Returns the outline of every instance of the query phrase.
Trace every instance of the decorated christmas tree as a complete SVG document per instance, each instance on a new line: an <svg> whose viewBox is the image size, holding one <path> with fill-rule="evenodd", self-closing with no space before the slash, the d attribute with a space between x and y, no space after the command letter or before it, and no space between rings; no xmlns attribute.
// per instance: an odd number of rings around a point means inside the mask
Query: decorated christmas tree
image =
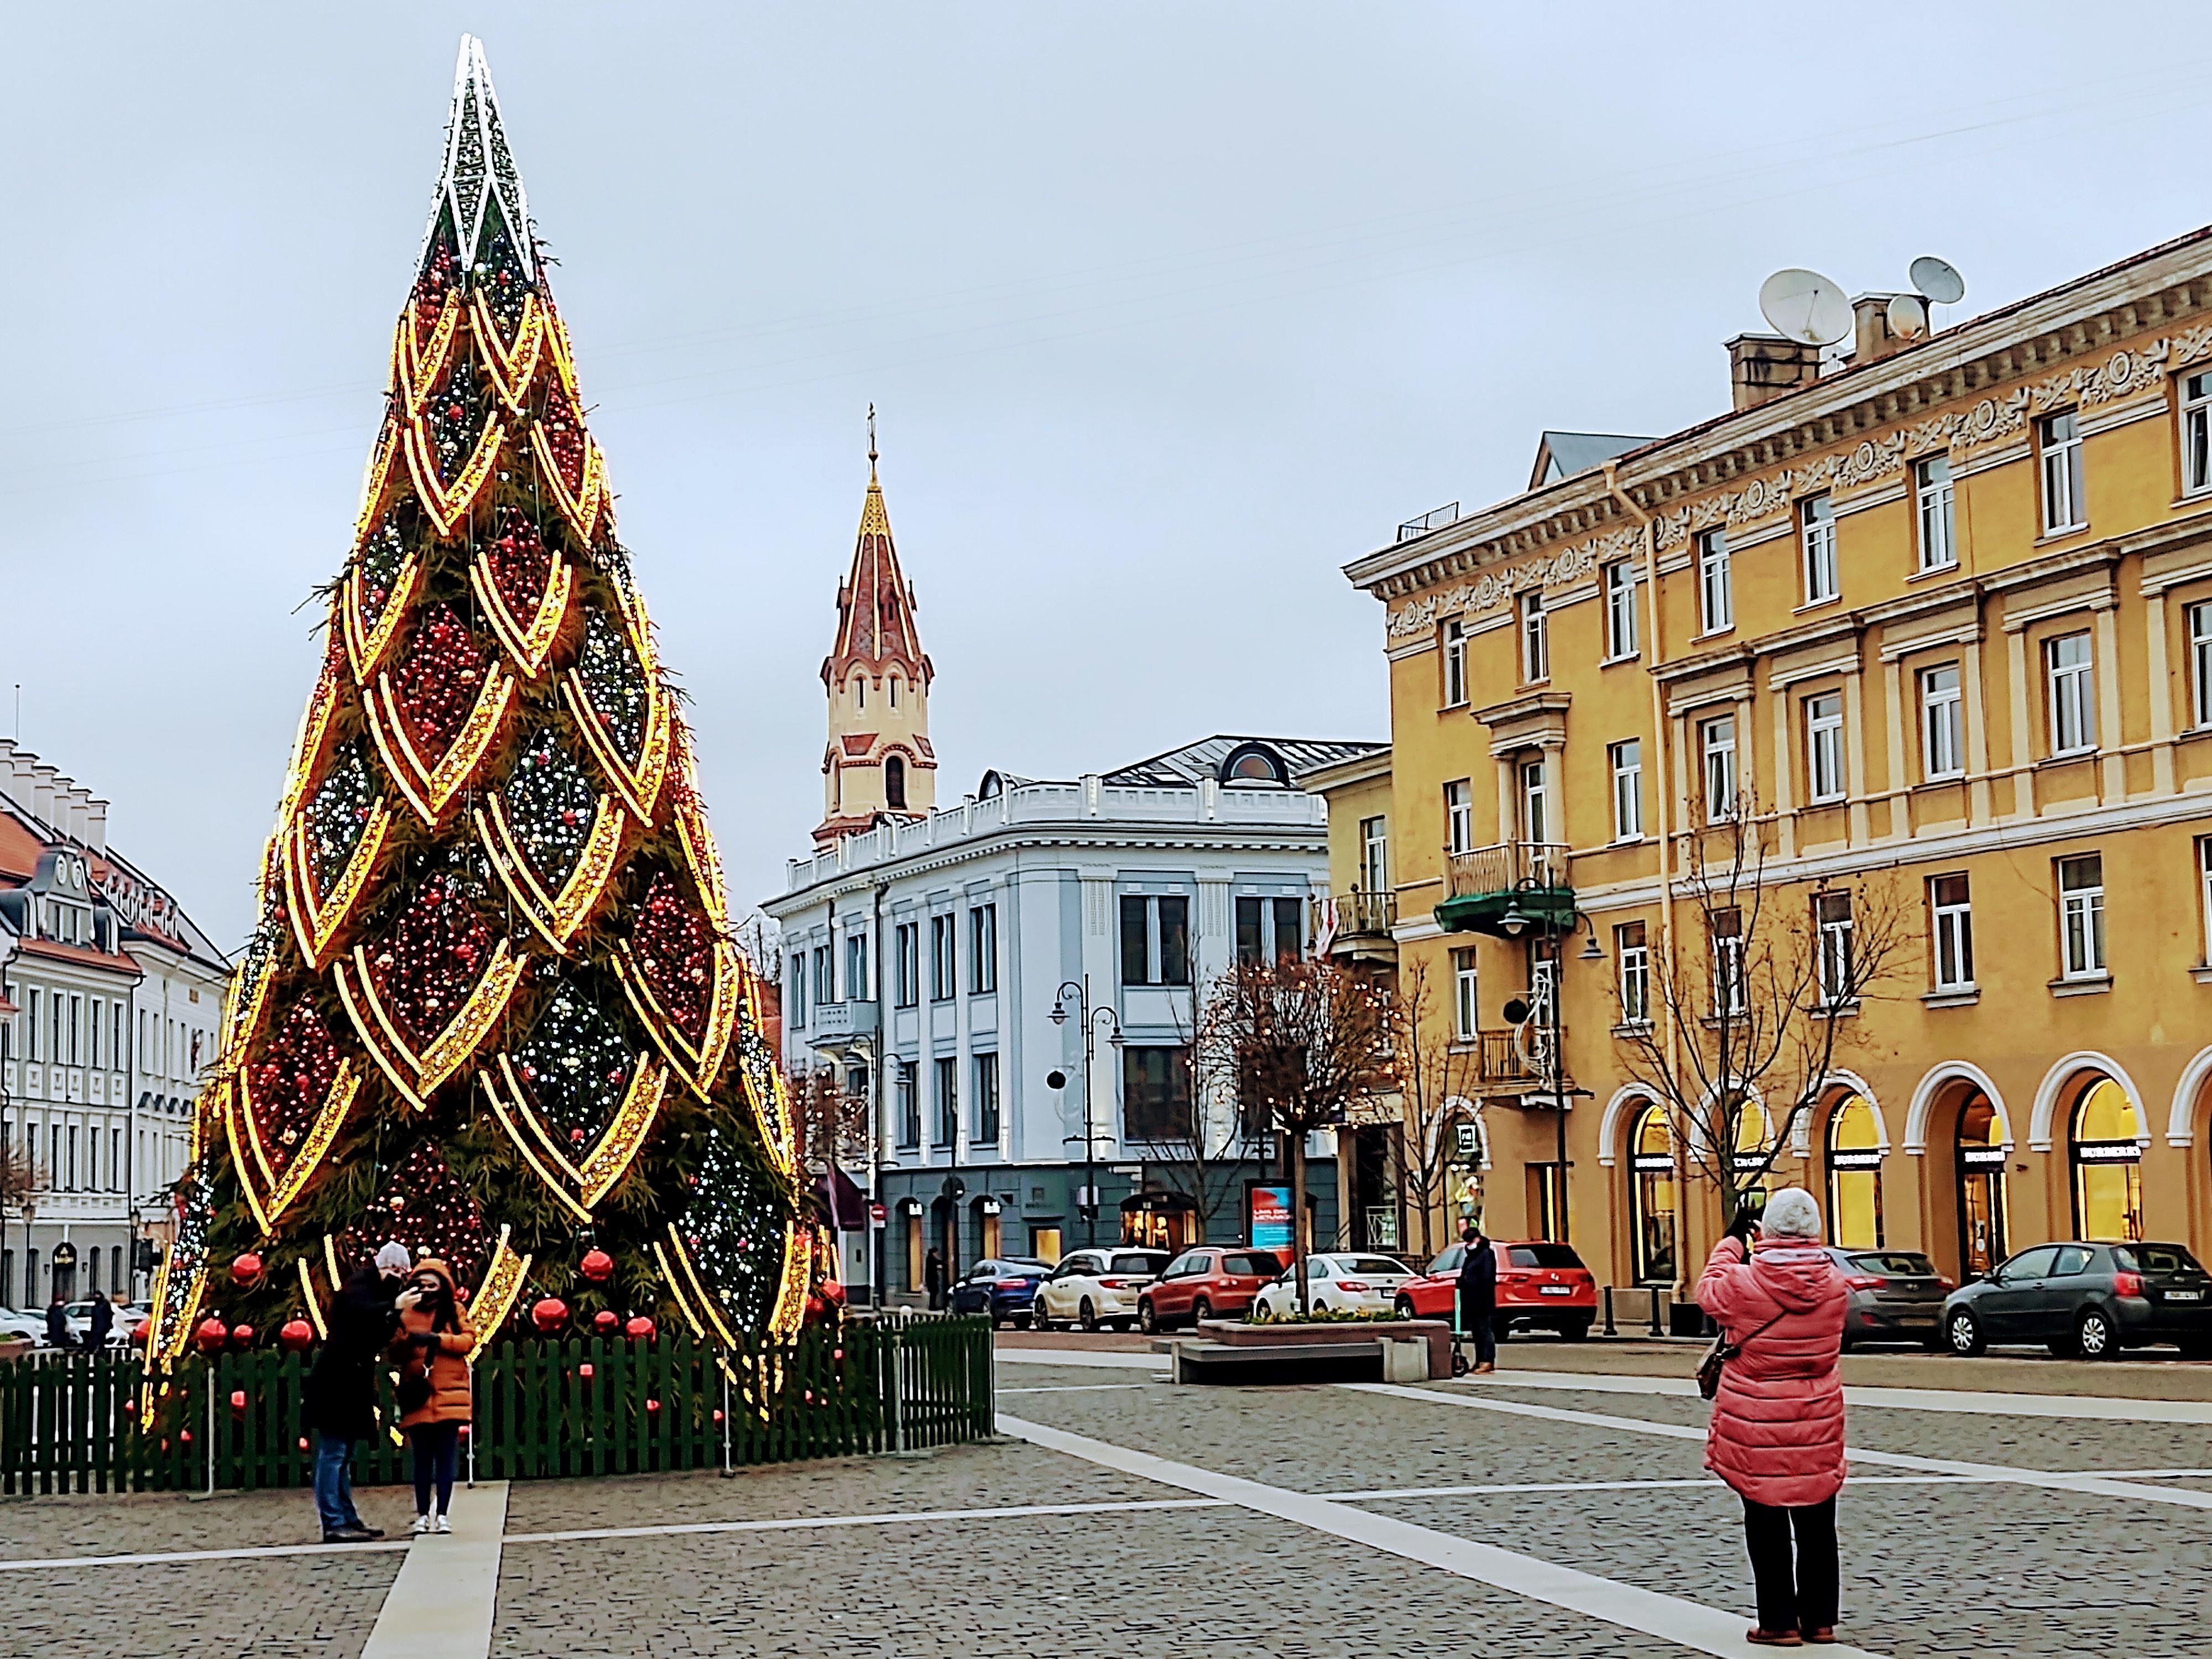
<svg viewBox="0 0 2212 1659"><path fill-rule="evenodd" d="M722 1343L794 1330L809 1287L792 1133L751 973L736 947L687 733L612 516L612 501L479 44L464 39L441 179L416 279L395 330L386 411L345 567L331 587L324 665L304 714L260 878L260 920L227 1005L217 1075L203 1091L191 1170L177 1189L178 1234L158 1279L149 1357L163 1366L194 1344L320 1318L335 1288L389 1238L449 1262L487 1338L544 1297L574 1317L646 1314Z"/></svg>

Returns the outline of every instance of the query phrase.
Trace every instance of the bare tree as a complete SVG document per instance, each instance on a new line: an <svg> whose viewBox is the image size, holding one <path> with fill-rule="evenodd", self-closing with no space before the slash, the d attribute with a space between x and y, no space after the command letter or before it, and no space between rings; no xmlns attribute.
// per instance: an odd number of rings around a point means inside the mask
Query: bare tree
<svg viewBox="0 0 2212 1659"><path fill-rule="evenodd" d="M1435 1223L1447 1194L1459 1125L1474 1121L1470 1103L1479 1091L1480 1053L1458 1041L1451 1008L1439 1006L1425 957L1402 967L1389 1009L1389 1040L1403 1109L1398 1148L1401 1190L1419 1212L1421 1247L1425 1256L1436 1255Z"/></svg>
<svg viewBox="0 0 2212 1659"><path fill-rule="evenodd" d="M867 1157L870 1106L866 1095L848 1090L835 1067L823 1066L787 1074L787 1084L800 1160L809 1170L825 1174L832 1168L864 1162Z"/></svg>
<svg viewBox="0 0 2212 1659"><path fill-rule="evenodd" d="M1178 1010L1175 1024L1187 1057L1188 1112L1180 1114L1146 1114L1132 1122L1152 1132L1132 1136L1143 1156L1148 1175L1157 1169L1168 1191L1191 1202L1203 1237L1206 1218L1228 1205L1256 1153L1255 1137L1237 1106L1234 1069L1211 1046L1199 1042L1199 993L1193 988L1188 1025Z"/></svg>
<svg viewBox="0 0 2212 1659"><path fill-rule="evenodd" d="M1353 1104L1388 1091L1389 999L1378 986L1326 960L1285 957L1273 962L1237 963L1224 972L1210 988L1199 1042L1214 1065L1227 1067L1235 1079L1240 1113L1249 1133L1273 1131L1285 1138L1292 1188L1291 1255L1301 1316L1310 1312L1304 1242L1306 1201L1304 1141L1310 1131L1343 1122Z"/></svg>
<svg viewBox="0 0 2212 1659"><path fill-rule="evenodd" d="M1897 967L1899 953L1917 937L1917 924L1886 878L1787 884L1769 877L1763 825L1747 797L1729 820L1689 841L1689 867L1677 892L1691 910L1668 945L1651 950L1648 1006L1622 1007L1616 1048L1624 1069L1670 1115L1690 1172L1711 1181L1732 1218L1749 1191L1764 1182L1785 1146L1835 1086L1837 1065L1867 1042L1858 1011Z"/></svg>
<svg viewBox="0 0 2212 1659"><path fill-rule="evenodd" d="M29 1152L0 1140L0 1210L18 1209L43 1186Z"/></svg>

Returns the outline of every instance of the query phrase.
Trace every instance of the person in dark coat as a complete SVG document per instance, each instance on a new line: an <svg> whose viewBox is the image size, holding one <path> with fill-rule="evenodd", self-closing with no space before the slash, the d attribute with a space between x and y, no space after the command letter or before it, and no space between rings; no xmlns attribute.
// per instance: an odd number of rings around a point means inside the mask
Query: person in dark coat
<svg viewBox="0 0 2212 1659"><path fill-rule="evenodd" d="M61 1295L57 1291L46 1314L46 1337L49 1346L65 1351L74 1346L66 1312L66 1305Z"/></svg>
<svg viewBox="0 0 2212 1659"><path fill-rule="evenodd" d="M946 1273L944 1255L933 1246L926 1254L924 1270L924 1287L927 1294L928 1304L932 1310L940 1310L945 1306Z"/></svg>
<svg viewBox="0 0 2212 1659"><path fill-rule="evenodd" d="M85 1345L88 1352L96 1353L104 1351L107 1345L113 1324L113 1310L109 1301L104 1297L95 1294L93 1298Z"/></svg>
<svg viewBox="0 0 2212 1659"><path fill-rule="evenodd" d="M373 1266L353 1273L331 1304L327 1319L328 1332L304 1391L307 1419L318 1438L313 1487L325 1543L366 1541L383 1534L362 1522L351 1497L350 1463L354 1443L375 1435L375 1367L399 1323L400 1313L420 1299L411 1288L401 1289L411 1263L406 1246L392 1241L379 1249Z"/></svg>
<svg viewBox="0 0 2212 1659"><path fill-rule="evenodd" d="M1495 1371L1496 1334L1494 1326L1496 1306L1497 1258L1490 1240L1477 1228L1472 1230L1458 1279L1458 1302L1462 1329L1474 1338L1476 1352L1475 1374Z"/></svg>

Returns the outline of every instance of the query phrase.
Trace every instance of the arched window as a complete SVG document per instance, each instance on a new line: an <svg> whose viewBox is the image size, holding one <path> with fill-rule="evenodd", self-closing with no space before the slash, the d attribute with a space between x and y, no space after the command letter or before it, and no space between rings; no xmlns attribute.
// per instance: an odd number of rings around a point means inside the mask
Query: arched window
<svg viewBox="0 0 2212 1659"><path fill-rule="evenodd" d="M1826 1158L1830 1243L1844 1249L1880 1249L1885 1244L1881 1188L1880 1127L1872 1107L1863 1097L1854 1093L1837 1103L1829 1117Z"/></svg>
<svg viewBox="0 0 2212 1659"><path fill-rule="evenodd" d="M866 677L857 676L852 683L853 693L856 709L866 709Z"/></svg>
<svg viewBox="0 0 2212 1659"><path fill-rule="evenodd" d="M1770 1170L1774 1141L1771 1121L1761 1103L1747 1100L1741 1105L1735 1128L1733 1168L1741 1175L1759 1174L1759 1185L1746 1189L1744 1200L1755 1209L1763 1207L1765 1194L1765 1171Z"/></svg>
<svg viewBox="0 0 2212 1659"><path fill-rule="evenodd" d="M896 709L899 707L900 678L895 674L888 680L888 704L890 708Z"/></svg>
<svg viewBox="0 0 2212 1659"><path fill-rule="evenodd" d="M2073 1176L2075 1237L2087 1240L2136 1243L2142 1238L2140 1124L2135 1107L2122 1087L2112 1079L2100 1077L2082 1092L2072 1116L2070 1154Z"/></svg>
<svg viewBox="0 0 2212 1659"><path fill-rule="evenodd" d="M1257 744L1245 744L1231 751L1223 764L1218 776L1224 783L1282 784L1288 781L1286 770L1279 757L1270 749Z"/></svg>
<svg viewBox="0 0 2212 1659"><path fill-rule="evenodd" d="M1975 1088L1961 1103L1956 1138L1961 1268L1969 1276L1983 1274L2008 1256L2004 1203L2007 1125L1986 1094Z"/></svg>
<svg viewBox="0 0 2212 1659"><path fill-rule="evenodd" d="M886 762L884 774L887 806L896 810L905 810L907 804L905 764L900 757L893 754Z"/></svg>
<svg viewBox="0 0 2212 1659"><path fill-rule="evenodd" d="M1639 1283L1671 1285L1677 1274L1677 1206L1671 1135L1664 1110L1656 1104L1647 1105L1638 1120L1632 1141L1631 1206L1635 1267Z"/></svg>

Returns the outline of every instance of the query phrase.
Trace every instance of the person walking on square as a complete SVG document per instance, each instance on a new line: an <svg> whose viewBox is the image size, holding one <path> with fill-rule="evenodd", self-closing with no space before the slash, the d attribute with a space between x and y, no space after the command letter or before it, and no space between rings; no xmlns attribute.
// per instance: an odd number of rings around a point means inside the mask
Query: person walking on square
<svg viewBox="0 0 2212 1659"><path fill-rule="evenodd" d="M106 1298L95 1293L92 1298L85 1347L87 1352L95 1354L102 1352L106 1347L113 1325L114 1316L112 1306Z"/></svg>
<svg viewBox="0 0 2212 1659"><path fill-rule="evenodd" d="M1474 1374L1494 1373L1496 1349L1495 1313L1496 1308L1497 1257L1491 1242L1477 1227L1470 1226L1458 1281L1458 1301L1462 1329L1474 1339L1476 1355Z"/></svg>
<svg viewBox="0 0 2212 1659"><path fill-rule="evenodd" d="M46 1339L50 1346L58 1350L66 1351L74 1346L64 1298L58 1290L46 1311Z"/></svg>
<svg viewBox="0 0 2212 1659"><path fill-rule="evenodd" d="M412 1306L402 1310L393 1346L404 1357L398 1394L400 1425L409 1441L416 1508L414 1533L450 1534L450 1510L460 1431L473 1415L470 1356L476 1345L477 1334L459 1305L450 1270L441 1260L428 1258L416 1263L410 1287L416 1297Z"/></svg>
<svg viewBox="0 0 2212 1659"><path fill-rule="evenodd" d="M1758 1624L1747 1633L1753 1645L1784 1646L1834 1644L1841 1597L1835 1503L1844 1477L1844 1409L1838 1363L1849 1290L1820 1244L1820 1208L1809 1192L1794 1188L1775 1192L1758 1219L1755 1247L1750 1212L1741 1212L1714 1249L1697 1288L1696 1301L1721 1327L1735 1352L1723 1364L1711 1417L1705 1464L1742 1498L1747 1551L1755 1582Z"/></svg>
<svg viewBox="0 0 2212 1659"><path fill-rule="evenodd" d="M926 1255L924 1270L924 1285L927 1294L928 1306L933 1310L940 1310L945 1306L946 1273L944 1256L937 1248L932 1247Z"/></svg>
<svg viewBox="0 0 2212 1659"><path fill-rule="evenodd" d="M374 1265L352 1274L332 1303L327 1319L328 1332L303 1392L307 1420L317 1436L314 1491L325 1543L365 1541L384 1534L362 1522L351 1496L350 1465L353 1444L375 1435L375 1365L398 1322L401 1310L413 1306L418 1293L402 1286L410 1259L405 1245L390 1241L377 1251Z"/></svg>

